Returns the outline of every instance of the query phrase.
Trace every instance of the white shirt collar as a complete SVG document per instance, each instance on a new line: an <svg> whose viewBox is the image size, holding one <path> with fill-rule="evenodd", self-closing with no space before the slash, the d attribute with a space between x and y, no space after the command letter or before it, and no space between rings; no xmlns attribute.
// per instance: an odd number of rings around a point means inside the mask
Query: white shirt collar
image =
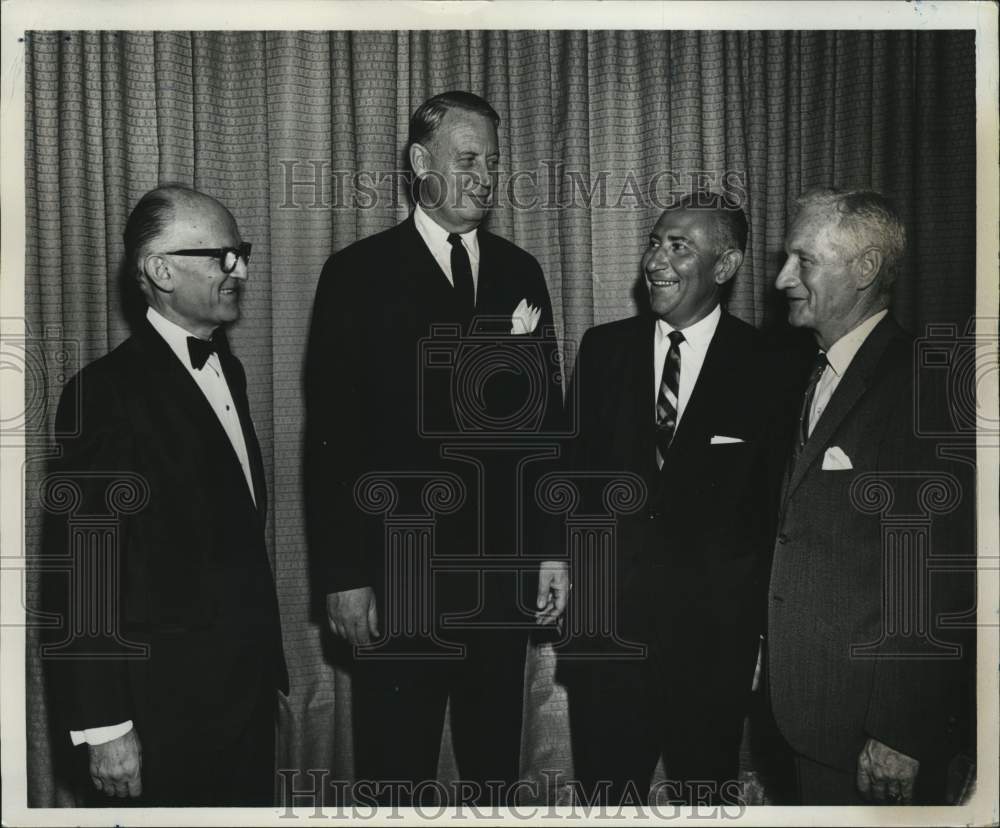
<svg viewBox="0 0 1000 828"><path fill-rule="evenodd" d="M698 351L706 351L714 335L721 318L721 307L717 304L712 311L702 319L682 330L686 343ZM676 329L664 320L657 319L657 334L661 342L667 339L670 332Z"/></svg>
<svg viewBox="0 0 1000 828"><path fill-rule="evenodd" d="M195 336L188 331L162 315L150 306L147 309L146 319L167 343L180 361L190 370L199 370L192 367L187 342L188 337Z"/></svg>
<svg viewBox="0 0 1000 828"><path fill-rule="evenodd" d="M451 248L448 240L449 232L430 217L418 203L414 211L414 221L419 232L429 244L441 248ZM477 249L477 237L478 227L464 233L460 234L464 244L469 250Z"/></svg>
<svg viewBox="0 0 1000 828"><path fill-rule="evenodd" d="M842 376L847 369L860 348L877 324L888 314L888 310L884 309L867 318L832 345L826 355L828 363L838 377Z"/></svg>

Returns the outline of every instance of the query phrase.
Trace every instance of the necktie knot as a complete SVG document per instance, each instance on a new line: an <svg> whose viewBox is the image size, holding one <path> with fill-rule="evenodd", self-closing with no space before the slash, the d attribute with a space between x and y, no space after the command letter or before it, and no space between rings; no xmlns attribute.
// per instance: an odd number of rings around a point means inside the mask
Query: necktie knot
<svg viewBox="0 0 1000 828"><path fill-rule="evenodd" d="M682 342L686 341L684 335L681 331L677 330L669 331L668 337L673 347L678 347Z"/></svg>
<svg viewBox="0 0 1000 828"><path fill-rule="evenodd" d="M456 233L450 233L447 238L448 242L454 247L462 244L462 239L460 235Z"/></svg>
<svg viewBox="0 0 1000 828"><path fill-rule="evenodd" d="M821 351L816 356L810 376L810 383L817 382L828 364L828 360L825 352Z"/></svg>
<svg viewBox="0 0 1000 828"><path fill-rule="evenodd" d="M214 340L206 340L195 337L188 337L187 342L190 361L194 369L199 370L203 368L210 355L218 350L217 344Z"/></svg>

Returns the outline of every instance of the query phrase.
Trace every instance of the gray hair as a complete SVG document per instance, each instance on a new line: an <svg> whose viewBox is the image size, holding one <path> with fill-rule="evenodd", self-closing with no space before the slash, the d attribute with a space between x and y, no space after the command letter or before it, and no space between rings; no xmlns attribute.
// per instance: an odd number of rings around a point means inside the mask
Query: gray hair
<svg viewBox="0 0 1000 828"><path fill-rule="evenodd" d="M832 188L821 188L808 191L797 199L796 206L800 211L806 208L827 209L836 217L846 255L852 258L869 248L877 248L884 259L878 276L880 288L884 294L889 292L897 276L906 248L906 232L904 224L892 202L885 196L873 190L843 190Z"/></svg>

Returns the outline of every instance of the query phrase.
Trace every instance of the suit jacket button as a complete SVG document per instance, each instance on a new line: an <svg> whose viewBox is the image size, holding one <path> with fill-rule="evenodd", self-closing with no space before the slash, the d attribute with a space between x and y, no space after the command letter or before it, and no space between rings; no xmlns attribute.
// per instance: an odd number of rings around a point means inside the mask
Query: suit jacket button
<svg viewBox="0 0 1000 828"><path fill-rule="evenodd" d="M649 510L647 514L649 520L656 520L659 516L659 512L655 510Z"/></svg>

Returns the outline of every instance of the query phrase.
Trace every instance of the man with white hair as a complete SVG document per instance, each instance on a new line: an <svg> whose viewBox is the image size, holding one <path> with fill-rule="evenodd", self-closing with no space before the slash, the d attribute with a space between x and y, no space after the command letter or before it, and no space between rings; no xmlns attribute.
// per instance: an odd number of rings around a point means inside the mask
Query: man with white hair
<svg viewBox="0 0 1000 828"><path fill-rule="evenodd" d="M975 500L973 487L960 484L968 469L936 458L933 444L918 437L918 406L938 405L923 382L919 401L914 394L916 366L913 341L889 315L892 287L907 244L904 226L890 202L877 192L822 190L803 195L786 240L787 260L775 283L787 298L789 324L813 331L819 350L802 402L792 454L783 486L770 584L766 679L776 724L792 750L801 804L832 805L871 802L899 803L943 801L943 769L954 746L953 704L961 694L962 649L942 623L941 611L971 606L962 576L930 575L927 558L972 553L968 508ZM926 487L949 493L932 503ZM912 534L896 543L903 528Z"/></svg>

